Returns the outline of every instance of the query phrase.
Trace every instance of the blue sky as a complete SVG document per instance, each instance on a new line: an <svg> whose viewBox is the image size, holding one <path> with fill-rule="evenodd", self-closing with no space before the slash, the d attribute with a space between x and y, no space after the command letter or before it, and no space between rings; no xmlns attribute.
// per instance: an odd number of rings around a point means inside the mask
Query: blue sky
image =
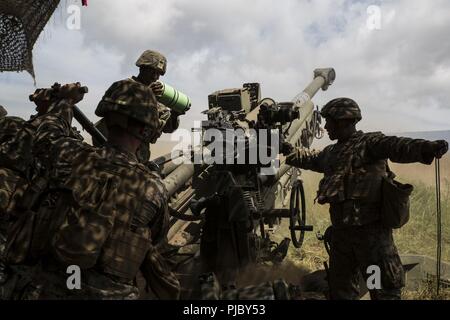
<svg viewBox="0 0 450 320"><path fill-rule="evenodd" d="M193 106L188 115L182 118L181 127L190 128L195 120L202 120L200 112L207 108L207 94L220 89L240 86L246 82L261 82L263 96L268 96L280 101L289 101L311 81L313 70L318 67L335 67L337 74L336 83L325 92L319 92L313 100L319 106L338 96L353 97L360 105L364 116L359 127L366 131L398 132L428 130L448 130L450 115L450 44L447 33L450 28L450 2L445 0L425 1L416 0L382 1L329 1L261 0L246 6L243 1L187 0L136 0L124 1L100 0L90 1L88 7L81 8L81 30L69 30L66 26L68 6L81 1L63 1L35 45L34 59L37 87L50 86L55 80L61 83L79 81L90 88L90 92L79 105L95 121L94 110L104 92L112 82L135 74L138 70L133 64L144 49L155 49L167 55L169 63L166 76L161 79L191 96ZM27 73L0 73L0 104L6 106L10 114L28 118L34 108L27 98L34 89L32 78ZM377 4L381 14L380 29L372 30L366 25L369 17L367 7Z"/></svg>

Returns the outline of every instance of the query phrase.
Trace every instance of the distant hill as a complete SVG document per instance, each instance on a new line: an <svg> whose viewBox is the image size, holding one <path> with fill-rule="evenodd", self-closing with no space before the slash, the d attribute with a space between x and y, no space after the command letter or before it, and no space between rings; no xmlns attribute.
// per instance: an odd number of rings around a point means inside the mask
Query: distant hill
<svg viewBox="0 0 450 320"><path fill-rule="evenodd" d="M429 131L407 132L383 132L389 136L393 135L394 136L398 136L409 137L415 139L438 140L447 140L450 144L450 130L443 130L439 131ZM314 139L312 146L313 149L322 149L326 146L334 142L329 140L326 131L324 136L321 140Z"/></svg>
<svg viewBox="0 0 450 320"><path fill-rule="evenodd" d="M450 130L444 130L440 131L430 131L414 132L410 132L392 133L392 135L409 137L412 138L416 139L437 140L445 140L449 142L450 142Z"/></svg>

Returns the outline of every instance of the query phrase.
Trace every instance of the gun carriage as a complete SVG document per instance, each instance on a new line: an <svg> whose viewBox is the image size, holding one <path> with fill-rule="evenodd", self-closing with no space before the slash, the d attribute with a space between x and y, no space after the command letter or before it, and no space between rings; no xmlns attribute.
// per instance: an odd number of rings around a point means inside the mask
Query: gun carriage
<svg viewBox="0 0 450 320"><path fill-rule="evenodd" d="M315 69L313 81L290 102L277 102L270 98L261 98L260 84L256 83L245 83L242 88L220 90L208 95L209 109L203 112L208 116L199 129L201 144L189 152L189 162L184 163L167 155L153 160L161 164L161 172L171 197L170 210L172 216L168 236L169 248L166 252L176 263L176 270L191 277L193 269L201 273L212 272L223 287L234 285L238 273L251 264L269 262L280 263L286 255L290 242L297 248L301 247L306 231L312 231L313 227L307 224L305 197L300 171L287 165L277 157L281 145L285 141L297 146L310 147L313 139L322 137L321 118L311 99L320 89L325 90L332 84L335 78L334 69ZM289 221L290 239L286 238L279 243L272 241L271 236L284 220ZM263 163L260 154L270 155L271 161ZM203 159L199 164L195 159Z"/></svg>

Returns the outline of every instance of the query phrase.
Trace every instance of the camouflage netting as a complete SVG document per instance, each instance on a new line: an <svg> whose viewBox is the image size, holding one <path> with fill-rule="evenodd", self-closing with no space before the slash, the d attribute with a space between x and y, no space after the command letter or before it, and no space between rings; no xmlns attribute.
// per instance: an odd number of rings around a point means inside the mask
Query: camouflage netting
<svg viewBox="0 0 450 320"><path fill-rule="evenodd" d="M59 3L59 0L0 0L0 72L7 71L28 71L34 79L34 73L32 57L32 50L35 42Z"/></svg>

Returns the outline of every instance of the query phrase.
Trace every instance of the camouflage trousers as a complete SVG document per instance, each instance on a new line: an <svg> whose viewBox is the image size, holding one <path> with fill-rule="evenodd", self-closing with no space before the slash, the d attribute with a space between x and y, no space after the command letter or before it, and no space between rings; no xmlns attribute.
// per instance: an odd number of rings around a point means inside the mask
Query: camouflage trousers
<svg viewBox="0 0 450 320"><path fill-rule="evenodd" d="M329 283L331 299L357 299L360 292L359 287L361 276L365 283L369 277L372 277L376 272L367 270L371 266L378 267L380 279L381 288L377 289L369 290L371 298L379 300L401 299L401 289L405 284L405 273L399 256L393 240L392 229L384 227L379 223L373 223L365 226L356 226L344 228L332 228L330 248Z"/></svg>

